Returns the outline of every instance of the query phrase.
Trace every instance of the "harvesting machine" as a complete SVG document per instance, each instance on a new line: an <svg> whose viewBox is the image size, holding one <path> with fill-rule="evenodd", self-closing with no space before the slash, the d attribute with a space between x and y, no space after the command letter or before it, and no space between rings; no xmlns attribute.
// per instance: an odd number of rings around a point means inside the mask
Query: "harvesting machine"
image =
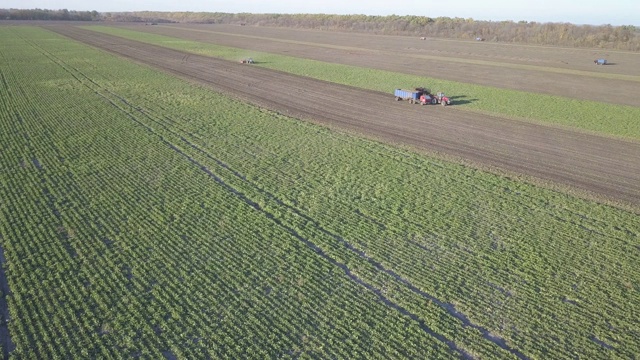
<svg viewBox="0 0 640 360"><path fill-rule="evenodd" d="M432 94L429 89L423 87L419 87L412 90L396 89L394 93L395 97L397 101L404 100L408 100L411 104L420 103L421 105L434 104L440 104L444 106L452 104L450 98L446 96L443 92L439 92L436 94Z"/></svg>

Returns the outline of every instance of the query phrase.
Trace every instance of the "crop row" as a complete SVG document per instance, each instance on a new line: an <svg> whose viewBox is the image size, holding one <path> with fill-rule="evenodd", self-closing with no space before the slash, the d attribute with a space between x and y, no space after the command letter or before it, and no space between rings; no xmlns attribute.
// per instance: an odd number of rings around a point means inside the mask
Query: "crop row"
<svg viewBox="0 0 640 360"><path fill-rule="evenodd" d="M430 356L451 357L450 347L421 330L416 322L381 303L375 294L366 290L279 225L180 154L135 120L113 93L84 80L78 68L97 64L108 73L90 80L102 81L123 64L113 59L101 62L101 54L62 40L38 29L4 29L2 58L8 60L2 99L8 106L1 112L2 142L7 146L2 158L2 197L0 230L7 261L7 274L12 293L9 298L11 338L16 345L13 355L26 358L113 357L143 356L157 358L169 353L181 358L295 357L303 354L314 357L375 358ZM142 72L130 79L142 83L151 74ZM37 62L42 66L35 70L26 64ZM66 56L62 62L54 52Z"/></svg>
<svg viewBox="0 0 640 360"><path fill-rule="evenodd" d="M166 118L166 109L164 109L155 117L149 115L149 110L135 105L136 112L128 115L141 125L146 127L151 131L158 134L163 141L169 141L172 137L175 142L167 144L181 153L190 152L189 160L197 159L199 164L209 162L207 172L212 170L217 174L231 173L231 177L222 176L228 181L232 181L236 178L245 179L242 175L230 169L218 159L214 158L210 153L195 146L179 134L166 127L162 126L158 118L171 123L171 120ZM278 199L258 188L257 193L252 192L252 185L243 180L237 184L244 192L251 193L250 199L257 199L259 206L267 212L268 216L273 217L280 223L284 220L289 224L284 226L297 234L312 238L319 242L327 233L316 225L308 227L305 219L302 224L296 217L301 213L282 207ZM452 329L461 326L451 319L444 319L445 323L441 324L444 309L436 307L427 309L413 309L418 313L424 315L424 321L429 322L429 327L451 334ZM340 243L336 244L336 236L332 235L323 250L343 263L354 264L353 256L346 258L344 254L332 252L336 248L341 249L344 244ZM473 335L461 329L454 330L468 337ZM437 323L433 323L434 315L429 312L435 311L441 313L434 318L439 319ZM353 276L354 271L349 271L350 276L359 282L358 275ZM470 348L481 346L484 341L480 341L480 345L474 343ZM130 104L129 100L120 99L122 103ZM363 272L362 265L357 265L358 270ZM400 307L396 307L402 312L407 312ZM489 348L497 346L493 343ZM468 339L455 339L460 340L468 341ZM117 95L114 101L118 102ZM292 215L294 218L285 218ZM491 352L498 351L492 348ZM455 347L455 343L449 345ZM197 149L195 153L191 150Z"/></svg>
<svg viewBox="0 0 640 360"><path fill-rule="evenodd" d="M313 138L304 125L278 127L272 120L253 116L250 124L237 120L232 124L211 124L194 122L194 127L183 128L186 121L177 121L185 132L207 140L201 144L230 163L231 167L260 186L278 194L283 203L293 204L305 214L388 268L394 269L422 289L445 302L454 303L477 322L508 338L528 338L522 346L537 346L530 352L563 357L550 351L567 342L580 353L606 351L594 338L603 338L614 329L610 342L633 343L624 330L635 321L629 316L636 305L625 300L633 293L636 272L631 268L638 251L633 249L638 235L638 223L632 213L619 218L612 209L601 207L565 195L511 182L507 184L493 176L462 168L455 168L456 177L438 170L439 164L431 164L420 157L404 154L375 145L322 132ZM602 318L612 311L621 327L609 327ZM523 330L533 327L540 330L533 333ZM234 149L243 149L251 154L239 152Z"/></svg>
<svg viewBox="0 0 640 360"><path fill-rule="evenodd" d="M397 199L397 204L392 204L392 208L387 209L383 208L379 211L381 220L377 223L382 223L389 224L389 220L398 219L392 223L403 224L419 224L420 220L414 221L410 221L406 218L392 216L398 210L403 211L399 206L403 206L407 209L409 214L413 213L413 209L423 209L434 196L438 197L451 196L450 192L447 187L455 187L460 195L456 202L463 202L470 198L475 197L468 195L486 192L486 188L477 186L477 183L472 186L467 186L468 190L464 193L461 189L465 188L457 183L452 183L450 179L445 178L435 184L441 186L432 186L433 180L428 178L411 181L408 174L415 172L413 168L403 169L395 169L391 166L387 164L376 167L375 159L366 169L365 173L355 174L352 166L344 173L348 177L353 177L358 178L358 182L351 181L348 183L355 184L350 188L335 187L335 188L344 190L342 195L350 201L362 198L366 199L369 194L358 189L358 186L362 184L368 178L372 179L371 184L367 184L362 187L368 190L374 189L384 195L386 191L380 191L379 179L395 179L397 183L387 187L387 189L395 187L401 188L404 182L411 182L414 184L429 184L423 189L416 190L412 188L409 190L414 192L410 199L417 199L417 204L406 204L408 194L393 194L386 196L380 196L391 202ZM251 172L251 169L256 169L256 172L266 173L277 166L282 159L286 160L302 156L300 155L300 148L309 149L308 158L304 161L299 161L299 163L306 164L312 174L318 171L325 171L324 177L329 175L325 172L329 172L335 167L330 164L334 163L354 162L354 155L352 151L346 153L348 158L342 160L335 161L336 153L336 144L324 142L317 147L310 146L310 142L308 136L304 136L300 133L294 134L285 141L277 144L287 143L288 144L293 142L292 147L288 150L284 149L280 146L274 150L265 149L258 146L253 139L258 138L262 135L268 134L265 128L261 128L254 133L247 136L250 142L239 148L251 149L255 149L272 154L280 154L279 160L273 163L268 163L263 157L257 162L248 162L244 159L238 161L239 166L245 163L247 172ZM572 238L577 236L586 237L590 237L594 234L594 230L588 223L594 221L582 215L592 211L584 209L574 213L569 213L566 215L570 217L570 223L566 230L558 232L560 228L554 224L541 231L536 228L539 226L536 218L529 222L527 231L531 231L531 234L524 234L525 238L529 238L532 243L528 248L523 250L535 249L535 246L540 239L552 239L557 236L559 239L568 238ZM495 223L495 218L503 218L512 222L501 227L503 232L507 232L506 236L513 236L509 234L511 228L516 227L528 217L532 217L526 212L534 212L535 216L537 211L535 204L548 202L544 199L533 199L533 205L524 204L524 208L519 211L525 211L523 216L513 216L509 219L510 215L517 209L507 206L512 202L512 198L527 197L526 192L523 196L516 188L511 196L503 196L503 192L512 190L508 188L506 189L496 184L497 192L497 209L488 209L488 219L487 224L491 224ZM440 208L434 206L428 211L435 211L435 217L428 213L426 215L422 214L419 216L430 219L438 219L444 216L450 216L447 221L443 222L442 226L451 226L449 224L458 222L458 229L463 230L456 232L450 231L449 234L438 234L438 227L429 229L426 233L430 235L427 241L440 238L444 241L463 238L467 236L469 231L466 227L470 221L466 218L475 218L470 216L455 218L456 213L448 214L446 212L448 207L443 206ZM275 188L292 188L292 183L295 184L291 179L300 179L298 187L293 186L293 188L307 187L314 182L313 179L300 177L300 173L304 173L305 169L295 168L295 163L293 168L290 172L293 176L283 179L281 184L276 183L272 185ZM479 235L485 234L490 235L482 238L482 246L486 247L491 246L499 247L501 242L499 232L492 233L490 228L487 232L478 232ZM497 274L498 280L494 279L486 286L491 287L491 292L495 292L500 296L510 293L510 290L504 290L504 287L499 286L495 286L496 283L501 284L500 277L505 276L511 276L510 271L503 270ZM622 234L627 233L621 229L617 230L613 229L605 220L594 224L595 227L606 227L606 234L613 230L614 233L619 232ZM345 223L345 218L344 213L341 214L335 212L327 214L327 221L335 221L331 219L338 219L341 224ZM450 273L450 269L444 267L442 277L443 280L441 285L446 289L449 289L444 285L452 283L446 277ZM468 261L477 262L473 256L467 256L462 264L453 268L460 269L468 269ZM561 307L572 303L570 299L565 299L565 295L559 294L556 299ZM371 235L371 230L362 231L361 237L375 239L379 239L381 236ZM333 189L335 184L340 183L340 178L334 178L333 181L327 181L327 189ZM487 201L480 199L479 204L495 202L496 194L491 194ZM605 258L605 262L613 261L619 256L625 256L622 254L614 253L612 256ZM558 244L554 243L547 251L551 254L556 254ZM408 237L419 237L426 231L412 230L413 234ZM324 163L314 167L314 162L331 158L331 163ZM328 209L334 210L336 208L333 202L331 206L317 206L324 211ZM573 252L574 243L564 247L564 252ZM413 252L415 256L407 257L410 264L413 264L412 260L419 255L414 248ZM395 245L390 249L386 246L382 244L381 251L388 252L397 247ZM377 173L371 168L380 169L389 169L385 174ZM290 203L304 203L295 198L299 195L293 195ZM554 219L558 218L553 211L546 211L547 215ZM532 295L520 290L520 296L525 299ZM586 333L584 337L586 346L590 346L589 337ZM482 225L485 219L479 217L475 222ZM498 264L505 263L504 256L500 255ZM413 269L407 273L421 273L420 269ZM239 128L243 129L247 128L246 124L239 123ZM259 175L255 176L263 184L265 180ZM570 288L572 284L560 284L566 289ZM531 281L527 273L522 273L526 280ZM543 262L538 257L533 265ZM555 284L555 280L551 280L555 288L563 288ZM606 294L602 293L601 296L602 301L606 300ZM226 127L224 136L228 138L228 130ZM577 265L582 266L587 266L588 262L585 262ZM308 189L304 189L301 193L305 194L309 192ZM359 208L351 213L363 212ZM550 314L558 310L551 307ZM564 261L558 256L553 257L559 261ZM432 220L430 225L439 225ZM593 251L602 252L602 249L598 248ZM557 194L545 195L554 197L558 196ZM442 255L437 258L434 258L434 262L440 259ZM593 280L587 275L586 281ZM632 217L628 223L633 224ZM593 243L597 243L597 239L593 239ZM215 144L218 140L209 142ZM344 233L346 231L336 231L339 233ZM528 258L527 254L525 253L523 257ZM561 222L565 216L559 218ZM507 258L507 265L509 265L509 259ZM287 168L292 165L287 163ZM492 244L487 244L490 239ZM228 154L224 156L232 156L232 154ZM491 187L495 187L490 184L486 184ZM320 196L321 200L326 196ZM393 239L393 235L387 238ZM466 279L469 275L463 275ZM517 287L512 293L516 293ZM538 296L534 292L533 297ZM423 262L429 264L428 260ZM531 316L536 317L538 313ZM357 194L364 194L358 197ZM519 310L513 313L518 314ZM273 126L270 122L268 126ZM207 134L211 138L212 134ZM635 234L632 230L630 234ZM466 274L462 270L461 274ZM260 164L265 164L261 167L260 168ZM498 269L501 267L493 266ZM380 207L380 204L374 207ZM562 293L564 290L557 292ZM255 126L255 122L251 125ZM558 243L562 244L562 240ZM559 210L560 213L564 211ZM472 274L476 272L471 271Z"/></svg>
<svg viewBox="0 0 640 360"><path fill-rule="evenodd" d="M633 214L330 131L237 103L215 94L70 43L41 41L60 38L46 32L24 29L4 58L30 55L49 65L39 73L15 66L3 75L8 90L2 100L18 113L0 112L3 130L11 150L2 167L16 176L3 180L2 194L14 200L2 206L3 242L10 266L8 274L14 297L11 310L29 319L33 311L18 307L19 300L71 303L86 324L73 325L90 333L81 341L102 354L102 345L118 354L164 348L193 357L204 348L216 356L244 354L231 345L250 339L272 355L284 348L298 348L311 341L323 355L340 357L426 354L427 348L443 353L452 347L480 357L571 357L574 352L595 358L631 355L638 350L634 340L638 327L632 316L638 309L636 269L639 226ZM42 305L46 312L29 329L17 331L18 350L36 346L28 334L48 333L40 322L64 309ZM233 322L214 338L199 312ZM58 300L65 295L54 289L75 288L77 300ZM268 322L252 339L246 331L262 321ZM356 338L344 346L333 341L351 333ZM17 184L31 184L31 194L16 192ZM410 325L416 340L408 342L405 325ZM435 339L419 329L421 325L434 332ZM48 286L29 291L42 279ZM66 310L63 319L74 319L72 310ZM208 313L204 304L219 301ZM82 351L62 348L61 355ZM324 258L307 243L320 247ZM41 242L8 241L30 238ZM130 303L141 315L130 314ZM48 226L34 226L45 218ZM74 330L58 330L69 337ZM383 344L363 350L362 345ZM287 343L269 347L274 341Z"/></svg>

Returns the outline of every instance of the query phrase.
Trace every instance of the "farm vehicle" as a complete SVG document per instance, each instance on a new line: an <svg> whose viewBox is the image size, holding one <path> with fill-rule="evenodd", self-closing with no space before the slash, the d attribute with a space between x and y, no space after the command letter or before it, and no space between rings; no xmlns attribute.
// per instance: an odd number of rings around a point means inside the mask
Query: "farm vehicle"
<svg viewBox="0 0 640 360"><path fill-rule="evenodd" d="M594 62L596 65L607 65L607 60L605 59L598 59L594 60Z"/></svg>
<svg viewBox="0 0 640 360"><path fill-rule="evenodd" d="M242 59L240 62L243 64L254 64L254 60L251 58L245 58L247 59Z"/></svg>
<svg viewBox="0 0 640 360"><path fill-rule="evenodd" d="M441 104L442 106L451 105L451 100L443 92L439 92L435 94L432 94L429 89L421 87L412 90L396 89L394 93L395 97L397 101L404 100L408 100L412 104L418 103L422 105L433 104Z"/></svg>

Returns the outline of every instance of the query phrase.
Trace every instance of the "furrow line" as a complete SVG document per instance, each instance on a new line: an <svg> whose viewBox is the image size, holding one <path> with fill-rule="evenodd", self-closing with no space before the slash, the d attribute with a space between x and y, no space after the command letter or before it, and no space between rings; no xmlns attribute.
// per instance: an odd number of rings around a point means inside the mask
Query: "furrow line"
<svg viewBox="0 0 640 360"><path fill-rule="evenodd" d="M344 271L348 278L372 292L386 305L415 321L424 332L444 343L452 350L461 354L463 359L473 359L473 357L460 348L452 341L430 329L419 316L409 311L400 305L390 300L383 295L382 292L356 275L344 264L332 258L322 249L316 244L302 236L271 213L261 208L259 204L252 200L244 193L230 185L212 171L175 145L156 134L154 130L114 103L114 105L127 114L133 121L147 129L151 133L159 137L164 144L196 166L216 182L224 188L235 195L252 208L262 213L269 219L285 230L325 260Z"/></svg>
<svg viewBox="0 0 640 360"><path fill-rule="evenodd" d="M188 146L199 152L247 184L252 188L277 204L309 222L322 233L343 244L348 250L367 262L379 271L387 275L406 286L411 292L438 305L451 316L460 320L465 327L469 327L480 331L485 339L523 360L529 359L518 350L507 345L506 340L493 334L487 329L470 321L468 317L455 309L452 304L445 303L420 289L408 280L369 256L342 237L326 229L316 220L304 214L298 209L286 204L275 195L259 187L247 180L246 176L234 170L221 160L216 158L187 139L181 134L175 132L153 118L142 109L132 104L118 95L104 88L75 68L86 79L101 90L108 92L126 105L134 109L178 138ZM275 218L272 214L264 210L253 200L236 188L228 184L221 178L203 165L170 142L162 138L164 143L196 165L217 182L234 194L242 198L247 204L260 211L264 211L270 219L286 229L299 239L304 241L307 246L313 245L312 249L320 254L324 258L330 259L321 248L305 239L279 219ZM112 100L105 98L139 124L156 135L153 129L116 104ZM379 296L383 297L380 291L376 289L371 285L359 280L369 290L376 291ZM395 304L398 310L405 315L409 315L410 313L399 305ZM410 314L412 318L420 319L414 314ZM332 259L337 267L341 265ZM392 302L386 298L385 303ZM343 270L348 269L345 264Z"/></svg>
<svg viewBox="0 0 640 360"><path fill-rule="evenodd" d="M157 134L155 130L140 120L133 114L129 112L101 93L97 90L105 90L92 80L86 79L100 89L91 89L128 116L132 120L160 139L164 144L199 168L217 183L241 199L247 204L256 210L264 213L266 217L284 229L324 259L343 270L350 279L374 293L386 305L417 322L421 329L426 333L444 343L452 350L460 353L464 359L473 359L473 357L460 348L452 341L430 329L419 316L409 311L400 305L395 303L384 296L381 291L352 273L348 267L329 256L322 248L302 236L271 213L261 208L259 204L252 200L240 190L232 186L195 159L174 144ZM222 167L226 169L244 181L247 181L246 177L230 168L227 164L211 156L182 136L174 133L164 127L175 136L179 136L182 141L193 148L203 153ZM331 233L319 226L316 221L311 219L285 204L270 193L263 192L269 197L280 205L288 208L296 214L305 218L317 225L324 234L331 235ZM130 106L149 118L145 112L131 104L123 98L107 90L111 94L127 105ZM334 235L333 237L341 240L349 250L356 251L354 247L343 239ZM260 191L253 183L249 185ZM150 119L156 123L157 121Z"/></svg>

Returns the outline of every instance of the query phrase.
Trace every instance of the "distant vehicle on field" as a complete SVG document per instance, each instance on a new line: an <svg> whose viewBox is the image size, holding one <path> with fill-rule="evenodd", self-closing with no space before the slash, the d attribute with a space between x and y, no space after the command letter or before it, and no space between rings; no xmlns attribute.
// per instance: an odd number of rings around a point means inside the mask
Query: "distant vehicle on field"
<svg viewBox="0 0 640 360"><path fill-rule="evenodd" d="M243 64L254 64L254 60L251 58L245 58L247 59L242 59L240 62Z"/></svg>
<svg viewBox="0 0 640 360"><path fill-rule="evenodd" d="M607 65L607 60L605 59L598 59L594 60L594 62L596 65Z"/></svg>

